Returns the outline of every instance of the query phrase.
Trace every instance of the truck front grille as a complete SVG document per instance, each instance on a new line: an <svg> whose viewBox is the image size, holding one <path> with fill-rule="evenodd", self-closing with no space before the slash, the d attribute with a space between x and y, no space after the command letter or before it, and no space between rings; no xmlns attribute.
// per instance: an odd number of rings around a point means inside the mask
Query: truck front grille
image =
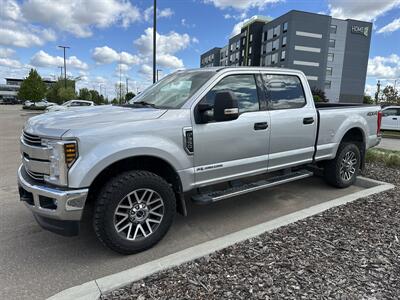
<svg viewBox="0 0 400 300"><path fill-rule="evenodd" d="M28 175L35 180L40 181L44 181L44 175L46 174L31 171L29 170L25 167L25 170Z"/></svg>
<svg viewBox="0 0 400 300"><path fill-rule="evenodd" d="M41 143L41 139L40 137L35 135L29 134L24 131L23 134L23 140L26 144L39 147L42 147Z"/></svg>

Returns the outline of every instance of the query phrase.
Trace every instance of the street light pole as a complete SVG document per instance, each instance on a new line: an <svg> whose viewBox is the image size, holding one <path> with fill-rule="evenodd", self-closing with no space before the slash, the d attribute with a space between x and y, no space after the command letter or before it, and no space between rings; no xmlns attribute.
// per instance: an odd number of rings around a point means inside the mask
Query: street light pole
<svg viewBox="0 0 400 300"><path fill-rule="evenodd" d="M67 46L60 46L62 45L58 46L58 47L63 49L64 59L64 82L65 88L67 88L67 84L66 71L66 51L67 47L68 49L71 47Z"/></svg>
<svg viewBox="0 0 400 300"><path fill-rule="evenodd" d="M60 80L63 76L63 67L61 66L57 67L60 68Z"/></svg>
<svg viewBox="0 0 400 300"><path fill-rule="evenodd" d="M157 13L156 0L154 0L153 9L154 10L153 13L153 83L157 82L156 81L156 35L157 31L156 26Z"/></svg>

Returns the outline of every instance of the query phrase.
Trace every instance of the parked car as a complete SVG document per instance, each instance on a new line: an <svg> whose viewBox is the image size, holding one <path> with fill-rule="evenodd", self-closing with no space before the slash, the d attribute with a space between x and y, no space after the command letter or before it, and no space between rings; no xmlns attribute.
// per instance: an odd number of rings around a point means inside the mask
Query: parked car
<svg viewBox="0 0 400 300"><path fill-rule="evenodd" d="M28 100L24 102L24 106L26 107L30 107L34 105L34 102L33 102L29 100Z"/></svg>
<svg viewBox="0 0 400 300"><path fill-rule="evenodd" d="M382 110L382 123L381 128L384 130L400 130L400 106L388 106L383 109Z"/></svg>
<svg viewBox="0 0 400 300"><path fill-rule="evenodd" d="M50 107L55 105L55 103L49 102L46 100L42 100L37 102L33 102L33 101L28 100L24 102L24 106L27 107L34 107L32 106L39 107Z"/></svg>
<svg viewBox="0 0 400 300"><path fill-rule="evenodd" d="M0 99L0 105L11 105L20 104L19 100L12 98L6 98L4 99Z"/></svg>
<svg viewBox="0 0 400 300"><path fill-rule="evenodd" d="M93 101L81 100L71 100L66 102L61 105L55 105L47 109L46 112L50 112L67 110L73 108L81 108L95 105Z"/></svg>
<svg viewBox="0 0 400 300"><path fill-rule="evenodd" d="M169 229L177 211L186 216L186 200L190 199L197 204L210 204L224 199L312 176L313 170L320 169L328 183L341 189L352 185L363 166L366 150L380 143L380 107L371 105L328 104L315 104L306 76L301 71L272 68L245 67L241 68L224 67L178 71L162 79L123 106L100 106L84 111L64 111L57 115L47 114L31 118L26 122L21 139L22 164L18 171L20 198L33 213L42 228L64 235L77 235L84 207L89 203L94 204L93 223L97 237L106 245L117 252L128 254L145 250L159 242Z"/></svg>

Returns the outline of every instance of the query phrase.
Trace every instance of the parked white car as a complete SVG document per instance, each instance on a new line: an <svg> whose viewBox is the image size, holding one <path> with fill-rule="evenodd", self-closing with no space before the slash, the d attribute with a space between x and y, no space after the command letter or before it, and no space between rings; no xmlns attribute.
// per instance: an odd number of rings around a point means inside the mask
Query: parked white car
<svg viewBox="0 0 400 300"><path fill-rule="evenodd" d="M400 106L389 106L382 109L382 121L381 128L384 130L400 130Z"/></svg>
<svg viewBox="0 0 400 300"><path fill-rule="evenodd" d="M81 100L71 100L66 102L61 105L55 105L46 109L46 112L62 111L67 110L73 108L79 108L93 106L95 105L93 101Z"/></svg>
<svg viewBox="0 0 400 300"><path fill-rule="evenodd" d="M24 106L29 107L34 107L32 106L41 107L48 107L56 105L55 103L49 102L45 100L40 100L42 101L35 102L28 100L24 102Z"/></svg>

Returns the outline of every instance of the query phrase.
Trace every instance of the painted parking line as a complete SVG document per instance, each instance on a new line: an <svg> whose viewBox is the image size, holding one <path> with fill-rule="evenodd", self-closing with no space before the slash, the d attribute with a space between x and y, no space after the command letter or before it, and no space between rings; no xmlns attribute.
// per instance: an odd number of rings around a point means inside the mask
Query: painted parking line
<svg viewBox="0 0 400 300"><path fill-rule="evenodd" d="M195 246L186 249L136 267L91 281L65 290L47 299L54 300L81 299L98 299L101 295L149 276L157 272L177 266L189 261L191 261L245 240L258 236L264 233L320 213L328 209L354 201L360 198L362 198L394 188L395 187L391 184L363 177L358 177L357 181L357 185L366 187L366 189L313 206L275 219L264 223L259 224Z"/></svg>

